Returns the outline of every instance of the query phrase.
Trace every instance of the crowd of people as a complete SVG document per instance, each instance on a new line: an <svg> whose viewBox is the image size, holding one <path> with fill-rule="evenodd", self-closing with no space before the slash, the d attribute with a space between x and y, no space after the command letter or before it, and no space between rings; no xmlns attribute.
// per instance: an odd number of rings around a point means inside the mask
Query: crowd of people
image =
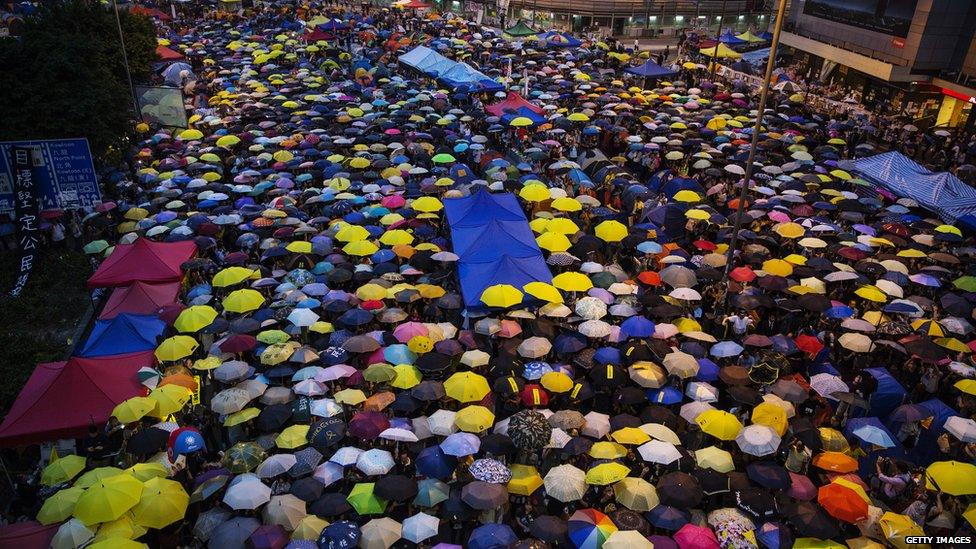
<svg viewBox="0 0 976 549"><path fill-rule="evenodd" d="M886 194L844 168L844 160L880 150L869 120L826 116L776 91L763 118L752 181L743 182L759 97L735 82L712 81L695 59L679 59L680 75L665 83L627 76L619 46L587 41L574 48L512 40L500 31L427 9L339 7L312 0L158 23L160 41L189 59L176 75L189 91L189 130L141 130L131 178L117 183L114 199L84 219L88 251L97 261L136 241L195 242L197 257L185 263L180 305L165 308L155 370L139 372L147 393L119 403L106 426L94 425L73 456L53 457L20 483L7 515L57 526L52 547L281 547L660 548L916 547L905 540L916 535L972 536L976 519L976 376L972 320L976 289L970 236L909 200ZM475 268L453 237L465 224L445 219L445 203L474 196L479 208L502 208L504 192L519 204L482 236L499 264L522 254L517 225L531 231L552 277L517 286L498 281L474 296L462 293ZM469 65L509 88L498 93L449 84L398 64L398 58L420 44ZM523 110L493 114L486 108L524 94Z"/></svg>

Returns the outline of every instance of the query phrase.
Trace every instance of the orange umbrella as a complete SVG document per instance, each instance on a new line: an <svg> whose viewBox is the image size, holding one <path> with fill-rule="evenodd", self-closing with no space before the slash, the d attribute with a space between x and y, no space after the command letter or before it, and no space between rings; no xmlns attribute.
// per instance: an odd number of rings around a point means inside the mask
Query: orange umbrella
<svg viewBox="0 0 976 549"><path fill-rule="evenodd" d="M845 454L838 452L828 451L817 455L813 459L813 464L817 467L824 470L841 473L850 473L858 470L859 466L857 461L851 457Z"/></svg>
<svg viewBox="0 0 976 549"><path fill-rule="evenodd" d="M163 377L158 386L171 385L176 385L184 387L192 391L196 391L198 388L198 383L193 377L187 374L179 373Z"/></svg>
<svg viewBox="0 0 976 549"><path fill-rule="evenodd" d="M856 491L840 483L831 483L821 487L818 492L818 502L828 514L840 520L850 523L854 523L868 517L868 503L862 499Z"/></svg>
<svg viewBox="0 0 976 549"><path fill-rule="evenodd" d="M395 401L395 395L389 391L384 391L375 394L366 399L363 403L363 409L367 411L381 411L391 404Z"/></svg>

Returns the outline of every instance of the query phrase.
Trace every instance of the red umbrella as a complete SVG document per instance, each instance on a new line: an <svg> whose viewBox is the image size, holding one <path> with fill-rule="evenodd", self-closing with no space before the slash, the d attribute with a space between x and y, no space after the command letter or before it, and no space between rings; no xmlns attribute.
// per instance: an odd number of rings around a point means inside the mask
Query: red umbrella
<svg viewBox="0 0 976 549"><path fill-rule="evenodd" d="M549 399L549 394L540 385L532 383L534 384L527 384L520 393L520 397L523 403L527 406L547 406Z"/></svg>
<svg viewBox="0 0 976 549"><path fill-rule="evenodd" d="M246 545L247 549L283 549L289 542L289 536L282 526L276 524L272 525L262 525L255 530L247 540Z"/></svg>
<svg viewBox="0 0 976 549"><path fill-rule="evenodd" d="M756 275L752 269L746 266L738 267L732 270L729 276L734 280L741 282L750 282L756 278Z"/></svg>
<svg viewBox="0 0 976 549"><path fill-rule="evenodd" d="M218 345L219 349L224 352L231 353L238 353L248 351L252 349L256 346L256 338L253 336L245 334L236 334L229 337Z"/></svg>
<svg viewBox="0 0 976 549"><path fill-rule="evenodd" d="M817 355L824 347L821 341L815 336L805 334L796 337L795 340L797 347L810 355Z"/></svg>
<svg viewBox="0 0 976 549"><path fill-rule="evenodd" d="M680 549L720 549L720 545L713 531L707 527L699 526L689 523L682 526L672 537Z"/></svg>
<svg viewBox="0 0 976 549"><path fill-rule="evenodd" d="M854 523L868 517L868 503L853 489L837 483L830 483L820 488L818 492L817 501L826 512L837 519L850 523Z"/></svg>

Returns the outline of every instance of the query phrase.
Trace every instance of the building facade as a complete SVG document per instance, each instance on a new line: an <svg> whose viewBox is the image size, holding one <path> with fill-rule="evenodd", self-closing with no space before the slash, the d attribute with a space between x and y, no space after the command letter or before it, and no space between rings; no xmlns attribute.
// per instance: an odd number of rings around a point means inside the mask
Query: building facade
<svg viewBox="0 0 976 549"><path fill-rule="evenodd" d="M856 98L876 112L904 116L920 127L956 127L976 124L973 106L976 100L976 3L971 0L793 0L782 38L786 62L795 66L806 79L850 89Z"/></svg>

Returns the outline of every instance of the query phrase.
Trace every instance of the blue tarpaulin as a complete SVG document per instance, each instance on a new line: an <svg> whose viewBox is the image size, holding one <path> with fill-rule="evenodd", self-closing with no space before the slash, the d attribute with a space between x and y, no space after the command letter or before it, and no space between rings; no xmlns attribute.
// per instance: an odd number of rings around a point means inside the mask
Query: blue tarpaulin
<svg viewBox="0 0 976 549"><path fill-rule="evenodd" d="M470 308L479 308L483 306L479 298L486 287L498 284L508 284L520 289L526 284L534 281L551 282L552 275L536 242L533 233L515 196L509 193L494 194L482 189L467 197L444 200L445 215L450 226L454 253L459 256L458 271L462 293L466 306Z"/></svg>
<svg viewBox="0 0 976 549"><path fill-rule="evenodd" d="M936 397L918 404L932 412L932 420L927 427L921 429L916 444L909 454L914 463L926 466L940 459L937 439L944 431L944 423L950 417L960 414Z"/></svg>
<svg viewBox="0 0 976 549"><path fill-rule="evenodd" d="M886 368L878 367L865 369L865 371L877 380L877 389L868 397L869 407L868 413L873 416L880 417L885 417L906 400L907 392L902 386L890 373Z"/></svg>
<svg viewBox="0 0 976 549"><path fill-rule="evenodd" d="M582 43L580 40L566 33L562 33L557 31L549 31L537 35L540 41L544 42L547 46L554 47L579 47Z"/></svg>
<svg viewBox="0 0 976 549"><path fill-rule="evenodd" d="M442 81L454 89L462 88L483 91L498 91L505 89L503 85L465 63L458 63L425 46L419 46L398 57L401 63Z"/></svg>
<svg viewBox="0 0 976 549"><path fill-rule="evenodd" d="M733 45L745 44L746 41L737 37L730 29L726 29L726 31L722 33L719 40L723 43Z"/></svg>
<svg viewBox="0 0 976 549"><path fill-rule="evenodd" d="M648 78L669 77L677 75L678 73L670 69L665 68L650 60L639 66L626 68L624 72Z"/></svg>
<svg viewBox="0 0 976 549"><path fill-rule="evenodd" d="M130 353L139 352L155 349L157 345L157 338L165 331L166 323L155 315L138 315L123 313L111 319L97 321L83 347L74 356L89 358Z"/></svg>
<svg viewBox="0 0 976 549"><path fill-rule="evenodd" d="M922 206L935 212L947 221L953 222L961 217L976 213L976 189L967 185L949 172L934 173L898 152L888 152L855 161L854 170L865 179L899 196L912 198Z"/></svg>

